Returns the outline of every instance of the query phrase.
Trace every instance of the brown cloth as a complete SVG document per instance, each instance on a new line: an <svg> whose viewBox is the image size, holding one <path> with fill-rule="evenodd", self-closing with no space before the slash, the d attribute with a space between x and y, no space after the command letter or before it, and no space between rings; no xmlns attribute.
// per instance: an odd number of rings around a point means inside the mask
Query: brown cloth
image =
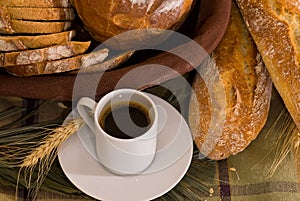
<svg viewBox="0 0 300 201"><path fill-rule="evenodd" d="M56 100L63 100L67 101L72 100L74 83L77 75L58 74L56 75L26 77L22 78L13 76L6 73L0 73L0 96L14 96L26 98ZM201 0L198 18L196 23L199 27L196 32L194 39L208 54L211 54L218 44L224 35L229 19L232 0ZM194 69L190 64L172 54L166 52L136 65L133 65L104 73L101 82L98 87L96 93L96 99L115 88L115 86L123 75L141 65L150 64L158 64L163 65L175 70L180 74L184 74ZM144 74L128 83L128 87L133 87L143 89L163 82L174 78L179 75L171 71L157 72ZM86 76L85 80L89 80L90 73L82 76ZM96 73L91 76L98 76ZM86 93L82 95L88 96ZM148 83L145 85L142 83Z"/></svg>

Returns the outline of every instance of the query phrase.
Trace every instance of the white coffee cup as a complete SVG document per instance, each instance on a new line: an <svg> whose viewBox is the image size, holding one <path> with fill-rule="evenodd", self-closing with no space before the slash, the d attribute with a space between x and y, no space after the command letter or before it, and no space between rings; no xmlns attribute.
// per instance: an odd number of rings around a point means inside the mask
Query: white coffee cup
<svg viewBox="0 0 300 201"><path fill-rule="evenodd" d="M78 112L95 135L96 142L95 143L98 159L101 164L110 171L114 173L123 175L130 174L136 174L140 173L148 167L150 166L155 156L157 140L158 120L158 114L157 109L154 103L145 93L131 89L119 89L106 94L97 104L94 100L85 97L79 100L77 107ZM132 133L126 133L126 125L134 124L130 118L129 109L129 101L131 105L136 103L139 107L142 106L149 120L149 124L145 130L133 130L141 132L139 136L131 136ZM123 107L123 112L121 121L114 120L117 126L127 134L129 139L117 137L112 133L107 133L103 127L105 127L98 122L103 122L107 115L111 110L108 108L112 108L111 116L114 119L118 119L118 115L115 109ZM125 129L123 124L126 121Z"/></svg>

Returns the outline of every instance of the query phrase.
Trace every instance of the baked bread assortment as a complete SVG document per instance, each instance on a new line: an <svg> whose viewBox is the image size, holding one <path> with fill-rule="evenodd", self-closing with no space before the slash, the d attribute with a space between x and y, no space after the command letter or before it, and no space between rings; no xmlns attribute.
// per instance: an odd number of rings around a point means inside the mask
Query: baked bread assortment
<svg viewBox="0 0 300 201"><path fill-rule="evenodd" d="M226 32L224 37L214 53L215 67L213 68L209 67L202 78L198 73L192 86L194 94L191 98L189 112L189 123L193 134L194 140L201 153L211 159L220 160L236 154L244 150L257 136L263 127L267 119L270 105L272 86L272 82L254 42L251 37L241 16L237 7L233 3L231 18ZM219 78L213 79L219 73ZM207 81L211 83L206 85Z"/></svg>
<svg viewBox="0 0 300 201"><path fill-rule="evenodd" d="M186 17L190 10L193 2L193 0L142 0L138 1L134 0L115 0L97 1L97 3L93 0L71 0L79 16L83 21L86 28L95 39L102 42L121 33L134 29L152 28L163 29L177 29ZM136 40L142 40L142 35L138 36L135 36Z"/></svg>
<svg viewBox="0 0 300 201"><path fill-rule="evenodd" d="M139 1L125 0L110 1L70 0L43 0L39 1L31 0L17 0L13 1L7 0L1 0L0 5L0 53L0 67L5 67L8 72L16 76L28 76L49 74L75 70L83 67L84 59L92 55L82 54L90 50L86 43L71 42L75 32L70 30L73 20L76 19L76 13L81 18L85 27L93 37L95 39L101 42L123 32L135 29L147 28L171 29L176 30L181 25L191 9L194 0L156 0L152 1L144 0ZM127 59L132 55L131 47L127 52L121 55L117 55L101 65L100 63L108 56L108 48L97 52L99 59L97 59L98 65L94 63L84 66L83 72L92 72L101 71L114 68ZM143 32L139 34L134 34L134 39L126 38L112 42L117 45L113 48L125 47L130 40L136 44L145 39L147 34ZM151 31L149 43L153 44L152 35L153 32L156 37L161 31ZM74 6L77 12L74 12Z"/></svg>
<svg viewBox="0 0 300 201"><path fill-rule="evenodd" d="M240 10L250 32L261 54L275 86L283 100L296 125L300 130L300 48L299 31L300 13L299 0L237 0Z"/></svg>
<svg viewBox="0 0 300 201"><path fill-rule="evenodd" d="M69 0L43 0L39 1L33 0L0 0L0 67L6 68L7 72L17 76L27 76L49 74L64 72L95 65L102 62L108 55L108 49L99 50L98 52L87 53L92 41L86 41L82 42L76 41L72 41L75 35L75 30L70 30L71 24L75 17L75 13Z"/></svg>

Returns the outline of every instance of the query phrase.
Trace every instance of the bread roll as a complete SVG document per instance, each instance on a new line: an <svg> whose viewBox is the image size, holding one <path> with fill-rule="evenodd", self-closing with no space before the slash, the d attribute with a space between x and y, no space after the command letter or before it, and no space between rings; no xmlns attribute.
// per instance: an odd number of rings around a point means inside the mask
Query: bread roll
<svg viewBox="0 0 300 201"><path fill-rule="evenodd" d="M127 31L135 29L151 28L166 29L176 29L184 19L190 11L193 0L108 0L104 1L90 0L73 0L73 3L86 28L95 39L102 42L114 36ZM137 39L143 36L138 36Z"/></svg>
<svg viewBox="0 0 300 201"><path fill-rule="evenodd" d="M254 43L244 23L236 6L233 4L230 22L224 37L215 51L215 61L216 67L219 72L214 72L211 67L207 68L213 72L205 72L209 80L203 78L198 73L192 86L194 94L191 98L189 112L189 122L194 138L194 140L201 153L211 159L220 160L236 154L244 150L257 136L263 127L267 119L270 103L272 84L271 80ZM212 79L218 73L221 79ZM205 82L210 81L211 88Z"/></svg>
<svg viewBox="0 0 300 201"><path fill-rule="evenodd" d="M236 0L239 6L248 28L261 54L275 86L283 100L287 108L299 130L300 128L300 58L300 42L299 38L300 24L300 5L299 0Z"/></svg>

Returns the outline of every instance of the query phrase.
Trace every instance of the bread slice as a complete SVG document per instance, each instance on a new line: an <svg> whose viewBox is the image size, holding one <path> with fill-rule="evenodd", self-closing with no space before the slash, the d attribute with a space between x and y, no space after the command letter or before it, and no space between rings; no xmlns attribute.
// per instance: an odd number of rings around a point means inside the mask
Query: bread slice
<svg viewBox="0 0 300 201"><path fill-rule="evenodd" d="M51 8L60 8L71 7L71 5L70 0L1 0L0 2L0 6L4 6L19 7L32 7L36 8L40 7Z"/></svg>
<svg viewBox="0 0 300 201"><path fill-rule="evenodd" d="M11 19L23 20L42 21L69 21L74 20L75 16L74 11L72 8L30 8L24 7L26 8L14 7L7 7Z"/></svg>
<svg viewBox="0 0 300 201"><path fill-rule="evenodd" d="M5 23L8 25L3 29L0 28L0 33L7 34L24 34L22 33L31 34L41 34L56 33L60 32L65 31L71 27L71 23L70 21L56 22L44 22L32 21L14 20L10 20L12 21Z"/></svg>
<svg viewBox="0 0 300 201"><path fill-rule="evenodd" d="M106 59L106 61L84 68L80 68L80 69L69 72L68 74L72 75L80 73L92 73L101 72L113 69L117 67L126 61L133 55L134 51L129 51L131 52L126 52L119 55L113 56L108 59Z"/></svg>
<svg viewBox="0 0 300 201"><path fill-rule="evenodd" d="M275 86L283 100L296 125L300 130L300 36L299 38L300 29L299 0L236 0L249 30L261 54Z"/></svg>
<svg viewBox="0 0 300 201"><path fill-rule="evenodd" d="M82 54L89 48L90 44L90 42L69 42L63 45L58 45L40 49L29 50L16 52L2 53L0 53L0 67L6 67L11 66L24 65L49 61L57 60L74 56L81 54Z"/></svg>
<svg viewBox="0 0 300 201"><path fill-rule="evenodd" d="M6 8L0 6L0 33L10 32L11 30L11 19L9 14Z"/></svg>
<svg viewBox="0 0 300 201"><path fill-rule="evenodd" d="M6 70L10 73L16 76L30 76L37 75L50 74L59 73L63 72L70 71L81 68L88 68L86 67L92 66L103 61L108 55L108 49L103 49L87 54L78 56L65 59L45 62L19 66L7 67Z"/></svg>
<svg viewBox="0 0 300 201"><path fill-rule="evenodd" d="M72 40L72 39L76 34L76 33L73 29L72 31L68 31L59 33L42 35L30 36L0 36L0 52L18 51L22 50L35 49L47 47L60 44L63 44Z"/></svg>
<svg viewBox="0 0 300 201"><path fill-rule="evenodd" d="M189 112L189 122L195 143L203 155L215 160L220 160L236 154L244 150L257 136L265 124L267 119L270 105L272 86L272 81L263 63L260 55L250 35L236 6L233 4L229 25L223 39L215 51L215 65L212 61L206 66L202 66L201 75L197 74L192 87L194 93L191 98Z"/></svg>

